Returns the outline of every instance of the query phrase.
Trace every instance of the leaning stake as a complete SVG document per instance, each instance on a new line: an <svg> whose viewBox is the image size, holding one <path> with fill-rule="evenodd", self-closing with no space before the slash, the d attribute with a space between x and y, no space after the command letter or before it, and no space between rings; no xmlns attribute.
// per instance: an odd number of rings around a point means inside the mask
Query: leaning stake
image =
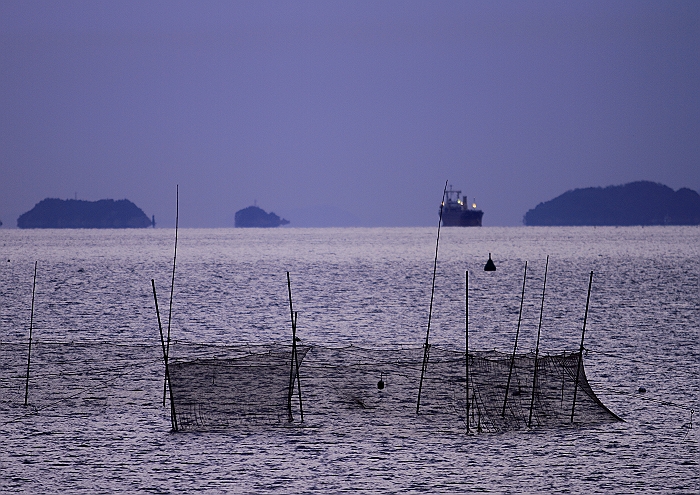
<svg viewBox="0 0 700 495"><path fill-rule="evenodd" d="M532 423L532 417L534 404L536 383L537 383L537 376L538 358L540 335L542 323L543 309L547 276L548 262L549 255L548 257L547 255L545 272L544 277L542 298L541 303L541 307L538 330L535 353L532 392L528 423L528 428L530 428Z"/></svg>
<svg viewBox="0 0 700 495"><path fill-rule="evenodd" d="M581 369L583 352L584 346L584 339L590 298L592 282L593 272L592 270L590 273L587 299L584 318L581 341L577 369L574 391L571 415L571 423L573 423L574 417L575 408L577 392L579 382L579 378Z"/></svg>
<svg viewBox="0 0 700 495"><path fill-rule="evenodd" d="M166 354L169 353L171 330L171 325L172 309L174 286L177 246L179 211L179 185L176 185L176 217L175 240L173 267L171 283L171 288L168 320L167 333ZM164 380L163 397L163 407L165 406L166 392L167 380Z"/></svg>
<svg viewBox="0 0 700 495"><path fill-rule="evenodd" d="M152 278L152 286L158 322L165 366L165 380L170 394L171 416L171 423L173 431L178 431L176 415L172 389L171 385L169 372L168 353L166 348L158 305L154 280Z"/></svg>
<svg viewBox="0 0 700 495"><path fill-rule="evenodd" d="M38 262L35 260L35 266L33 284L32 297L30 319L29 339L28 352L27 367L25 389L25 395L24 406L28 406L28 388L30 368L30 362L32 341L33 319L33 314L35 294L36 277L37 271L37 266Z"/></svg>
<svg viewBox="0 0 700 495"><path fill-rule="evenodd" d="M510 383L511 383L512 374L517 347L519 332L521 324L522 312L523 308L524 294L526 280L527 268L527 260L525 263L523 284L522 287L520 308L519 312L519 316L516 333L514 347L511 359L509 373L506 388L505 395L502 412L502 417L505 417L505 414L508 396Z"/></svg>
<svg viewBox="0 0 700 495"><path fill-rule="evenodd" d="M300 377L299 368L298 351L296 345L296 337L294 337L295 344L293 345L294 355L296 370L296 380L298 389L298 393L300 413L300 420L303 424L304 419L303 408L301 390ZM296 332L297 318L298 314L295 310L294 315L294 328L293 333L295 336Z"/></svg>
<svg viewBox="0 0 700 495"><path fill-rule="evenodd" d="M419 414L420 401L424 376L426 370L429 353L429 337L435 286L436 269L438 256L439 239L441 222L445 199L447 185L448 181L446 181L443 194L440 210L435 253L434 266L432 281L431 297L429 311L429 316L424 347L424 353L420 379L416 410L416 414Z"/></svg>
<svg viewBox="0 0 700 495"><path fill-rule="evenodd" d="M292 353L290 371L290 376L288 392L288 421L293 422L292 407L292 398L294 386L295 372L299 392L300 412L301 421L303 422L303 412L301 398L301 389L299 377L299 368L296 343L296 314L293 309L291 290L290 272L286 272L287 276L290 308L290 315L292 327Z"/></svg>

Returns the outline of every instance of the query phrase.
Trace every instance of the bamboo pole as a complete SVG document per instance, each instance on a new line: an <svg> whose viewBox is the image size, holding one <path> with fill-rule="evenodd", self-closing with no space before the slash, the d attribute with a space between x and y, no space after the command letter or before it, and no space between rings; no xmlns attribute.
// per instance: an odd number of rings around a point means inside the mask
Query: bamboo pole
<svg viewBox="0 0 700 495"><path fill-rule="evenodd" d="M295 363L297 363L296 371L298 375L298 361L296 358L296 322L295 313L293 309L293 304L292 299L290 274L287 270L286 274L287 276L290 311L290 316L292 328L292 352L290 370L290 374L288 392L288 421L293 422L292 405L292 399L295 375Z"/></svg>
<svg viewBox="0 0 700 495"><path fill-rule="evenodd" d="M296 346L296 336L297 320L298 314L295 310L294 315L294 326L293 333L295 342L293 346L294 356L296 368L296 377L298 392L300 412L300 420L303 424L304 419L303 408L301 391L300 376L299 369L298 350Z"/></svg>
<svg viewBox="0 0 700 495"><path fill-rule="evenodd" d="M168 388L170 396L171 416L171 424L173 431L178 431L177 421L175 408L172 387L171 388L169 369L169 357L164 338L158 304L154 279L151 280L157 317L163 354L165 369L165 378Z"/></svg>
<svg viewBox="0 0 700 495"><path fill-rule="evenodd" d="M543 285L543 290L542 294L540 315L538 329L535 353L533 378L531 402L529 413L528 428L531 428L535 396L535 392L537 380L538 356L543 313L543 309L545 294L549 256L547 256L544 278Z"/></svg>
<svg viewBox="0 0 700 495"><path fill-rule="evenodd" d="M416 410L416 414L419 414L420 403L423 380L427 365L429 354L429 336L431 323L433 302L434 298L436 272L438 256L440 229L442 221L442 217L448 181L446 181L443 193L439 216L434 263L432 282L431 295L429 310L429 315L424 348L424 353L420 379L419 386Z"/></svg>
<svg viewBox="0 0 700 495"><path fill-rule="evenodd" d="M24 406L28 406L28 389L30 370L30 363L32 342L33 320L34 303L35 297L35 292L37 269L38 261L35 261L35 265L33 281L32 298L31 304L30 321L29 337L28 350L27 367L25 387L25 393Z"/></svg>
<svg viewBox="0 0 700 495"><path fill-rule="evenodd" d="M170 339L171 333L171 322L175 275L177 247L179 212L179 185L176 185L176 216L175 237L175 241L173 265L171 284L171 288L168 319L167 334L166 354L169 354ZM163 407L165 407L166 393L167 380L164 380L163 393Z"/></svg>
<svg viewBox="0 0 700 495"><path fill-rule="evenodd" d="M521 299L518 322L517 327L513 351L511 358L509 373L508 377L503 406L502 413L502 417L505 417L505 413L509 391L509 387L511 382L513 368L514 366L514 361L516 354L518 339L521 322L523 308L524 294L527 272L527 260L525 264L523 282L522 286Z"/></svg>
<svg viewBox="0 0 700 495"><path fill-rule="evenodd" d="M571 414L571 424L574 420L575 407L580 374L581 370L583 353L584 345L584 339L590 298L592 283L593 271L590 272L588 291L586 305L584 319L582 332L577 370L575 382L574 393Z"/></svg>
<svg viewBox="0 0 700 495"><path fill-rule="evenodd" d="M467 434L470 434L469 411L469 342L468 325L469 321L468 300L468 269L465 273L465 375L466 397L466 426Z"/></svg>

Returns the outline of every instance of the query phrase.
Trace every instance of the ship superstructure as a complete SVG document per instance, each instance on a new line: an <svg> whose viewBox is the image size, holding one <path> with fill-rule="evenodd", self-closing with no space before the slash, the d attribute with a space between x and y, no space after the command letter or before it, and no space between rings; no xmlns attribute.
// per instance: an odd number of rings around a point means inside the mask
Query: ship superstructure
<svg viewBox="0 0 700 495"><path fill-rule="evenodd" d="M474 226L482 226L483 211L477 209L475 200L470 207L466 194L463 197L460 190L453 190L451 185L450 189L446 191L446 195L442 213L442 226L459 226L463 227Z"/></svg>

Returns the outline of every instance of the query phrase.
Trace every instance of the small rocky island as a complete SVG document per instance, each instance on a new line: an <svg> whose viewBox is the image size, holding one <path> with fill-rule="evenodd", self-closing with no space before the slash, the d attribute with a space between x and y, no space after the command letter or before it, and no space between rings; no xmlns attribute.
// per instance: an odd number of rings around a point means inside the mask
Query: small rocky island
<svg viewBox="0 0 700 495"><path fill-rule="evenodd" d="M17 221L17 226L24 229L29 228L140 228L155 226L155 218L149 219L145 213L133 203L127 199L119 200L105 199L97 201L76 200L72 199L64 200L53 198L48 198L39 202L29 211L21 215Z"/></svg>
<svg viewBox="0 0 700 495"><path fill-rule="evenodd" d="M686 188L682 188L676 191L664 185L647 181L640 181L618 186L598 187L571 190L549 201L540 204L526 213L523 220L524 224L530 226L605 226L700 225L700 196L696 191Z"/></svg>
<svg viewBox="0 0 700 495"><path fill-rule="evenodd" d="M288 220L281 218L273 212L268 213L256 206L250 206L240 210L235 213L235 228L270 228L277 227L281 225L285 225L290 223Z"/></svg>

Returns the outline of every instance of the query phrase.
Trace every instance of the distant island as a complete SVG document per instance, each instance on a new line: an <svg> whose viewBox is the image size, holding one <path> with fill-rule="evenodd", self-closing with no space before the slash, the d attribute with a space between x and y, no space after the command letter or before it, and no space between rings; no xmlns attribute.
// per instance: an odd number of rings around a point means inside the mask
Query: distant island
<svg viewBox="0 0 700 495"><path fill-rule="evenodd" d="M67 200L48 198L39 202L29 211L21 215L17 221L17 226L22 229L35 228L140 228L155 226L154 216L150 220L145 213L133 203L127 199L119 200L105 199L97 201L88 201L71 199Z"/></svg>
<svg viewBox="0 0 700 495"><path fill-rule="evenodd" d="M682 188L676 191L664 185L647 181L638 181L619 186L597 187L571 190L549 201L540 204L526 213L523 219L524 224L530 226L603 226L700 225L700 196L696 191L686 188Z"/></svg>
<svg viewBox="0 0 700 495"><path fill-rule="evenodd" d="M235 213L235 228L270 228L277 227L281 225L285 225L290 223L288 220L281 218L273 212L268 213L256 206L250 206L240 210Z"/></svg>

